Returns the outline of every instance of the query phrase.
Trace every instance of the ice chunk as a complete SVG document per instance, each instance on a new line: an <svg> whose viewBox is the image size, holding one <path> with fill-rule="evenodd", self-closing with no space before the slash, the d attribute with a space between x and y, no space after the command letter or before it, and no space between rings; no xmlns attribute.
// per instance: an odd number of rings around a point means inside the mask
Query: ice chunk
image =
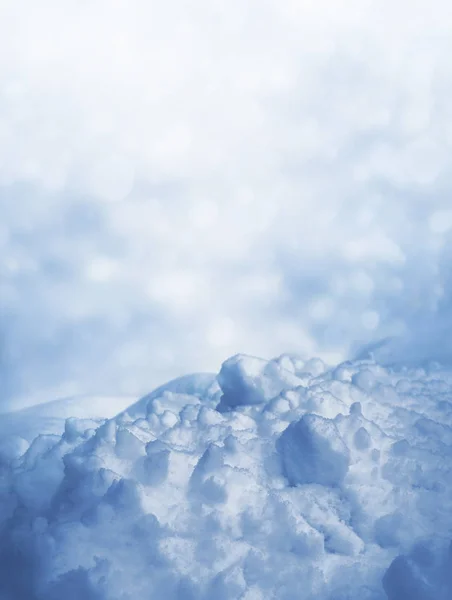
<svg viewBox="0 0 452 600"><path fill-rule="evenodd" d="M350 454L334 422L317 415L310 414L304 416L297 422L291 424L282 434L278 440L277 447L281 456L284 472L291 485L314 483L330 486L340 485L348 470L350 459Z"/></svg>
<svg viewBox="0 0 452 600"><path fill-rule="evenodd" d="M218 410L227 410L238 406L262 404L278 396L281 392L298 386L302 383L293 373L284 369L275 361L267 361L258 358L242 355L236 355L223 363L217 380L223 392Z"/></svg>
<svg viewBox="0 0 452 600"><path fill-rule="evenodd" d="M136 476L142 481L144 485L151 486L155 486L159 485L167 479L169 470L170 451L167 446L160 441L156 440L151 442L146 445L146 454L147 456L139 460L136 466Z"/></svg>
<svg viewBox="0 0 452 600"><path fill-rule="evenodd" d="M91 431L99 425L99 422L94 421L90 419L81 419L73 417L68 417L65 422L64 433L64 439L69 443L75 442L78 438L82 437L86 434Z"/></svg>

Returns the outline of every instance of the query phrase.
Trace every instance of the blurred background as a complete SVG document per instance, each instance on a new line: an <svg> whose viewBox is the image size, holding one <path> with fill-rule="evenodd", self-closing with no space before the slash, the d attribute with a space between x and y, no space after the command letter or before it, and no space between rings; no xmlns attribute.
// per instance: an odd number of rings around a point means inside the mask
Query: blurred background
<svg viewBox="0 0 452 600"><path fill-rule="evenodd" d="M452 232L452 4L444 0L315 0L201 0L197 2L142 0L3 0L0 5L0 405L3 410L71 394L142 394L169 379L189 372L217 371L225 357L240 352L269 357L288 351L334 363L358 354L363 346L388 339L376 352L383 362L419 363L428 360L449 361L452 356L451 236Z"/></svg>

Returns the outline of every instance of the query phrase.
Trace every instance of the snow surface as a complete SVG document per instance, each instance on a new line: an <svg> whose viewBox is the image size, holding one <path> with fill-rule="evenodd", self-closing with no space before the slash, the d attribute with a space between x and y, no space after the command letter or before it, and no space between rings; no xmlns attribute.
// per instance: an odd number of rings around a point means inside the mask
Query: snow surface
<svg viewBox="0 0 452 600"><path fill-rule="evenodd" d="M211 375L186 376L154 392L111 419L100 422L85 418L67 418L63 435L39 435L29 444L25 439L11 436L0 446L0 599L175 600L304 600L449 600L452 596L452 373L434 365L427 369L390 369L370 360L350 361L328 369L319 359L306 362L289 354L270 361L239 355L226 360L217 378Z"/></svg>
<svg viewBox="0 0 452 600"><path fill-rule="evenodd" d="M0 440L8 435L21 436L30 442L40 434L63 434L66 418L73 417L84 419L91 419L101 421L114 416L133 402L134 396L93 396L89 395L64 398L49 402L42 403L11 412L0 414Z"/></svg>

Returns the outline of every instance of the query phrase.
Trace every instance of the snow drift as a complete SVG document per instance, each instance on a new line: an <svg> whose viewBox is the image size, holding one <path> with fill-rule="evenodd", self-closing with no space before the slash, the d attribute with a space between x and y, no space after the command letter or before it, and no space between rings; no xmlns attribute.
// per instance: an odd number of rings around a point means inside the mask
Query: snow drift
<svg viewBox="0 0 452 600"><path fill-rule="evenodd" d="M55 600L64 599L108 600L149 599L188 600L299 600L317 598L324 600L447 600L452 596L452 517L452 374L434 366L427 370L390 370L370 360L347 362L329 370L318 360L306 362L288 354L271 361L238 355L225 362L218 377L206 375L188 376L163 387L110 420L67 419L63 435L38 435L31 443L12 437L0 449L0 600Z"/></svg>
<svg viewBox="0 0 452 600"><path fill-rule="evenodd" d="M102 420L113 417L133 402L134 398L129 396L95 396L90 395L64 398L49 402L40 403L0 415L0 440L7 436L24 437L29 443L40 434L49 433L61 435L65 428L65 422L67 418L74 417L81 419Z"/></svg>

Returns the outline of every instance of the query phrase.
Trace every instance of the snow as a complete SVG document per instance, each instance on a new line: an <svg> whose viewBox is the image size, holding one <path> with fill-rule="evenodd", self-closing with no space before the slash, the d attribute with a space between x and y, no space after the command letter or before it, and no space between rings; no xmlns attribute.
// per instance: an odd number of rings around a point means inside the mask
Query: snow
<svg viewBox="0 0 452 600"><path fill-rule="evenodd" d="M42 403L11 412L0 414L0 438L9 435L22 437L29 441L33 440L36 436L43 433L62 434L65 428L66 419L70 417L81 419L103 420L114 416L132 403L135 397L129 396L76 396Z"/></svg>
<svg viewBox="0 0 452 600"><path fill-rule="evenodd" d="M277 397L284 390L296 387L302 383L293 373L282 366L275 361L268 362L259 358L240 355L236 355L223 363L217 379L223 392L219 409L227 410L238 406L260 404Z"/></svg>
<svg viewBox="0 0 452 600"><path fill-rule="evenodd" d="M70 404L75 413L60 424L69 404L57 403L6 416L0 438L0 600L82 598L95 600L160 599L179 600L242 599L308 600L449 600L452 595L451 561L452 519L452 373L438 366L421 369L383 367L369 358L328 367L318 360L305 361L291 354L269 360L237 355L225 361L218 376L207 374L183 376L125 408L119 401L105 404L105 412L118 409L115 417L100 419L97 404L86 399ZM34 414L37 427L49 424L47 418L58 413L59 431L44 430L27 440Z"/></svg>
<svg viewBox="0 0 452 600"><path fill-rule="evenodd" d="M350 461L349 451L334 422L314 414L309 414L304 416L298 421L291 424L283 433L278 440L277 447L282 459L284 474L291 485L315 483L327 486L335 486L340 485L347 473Z"/></svg>

